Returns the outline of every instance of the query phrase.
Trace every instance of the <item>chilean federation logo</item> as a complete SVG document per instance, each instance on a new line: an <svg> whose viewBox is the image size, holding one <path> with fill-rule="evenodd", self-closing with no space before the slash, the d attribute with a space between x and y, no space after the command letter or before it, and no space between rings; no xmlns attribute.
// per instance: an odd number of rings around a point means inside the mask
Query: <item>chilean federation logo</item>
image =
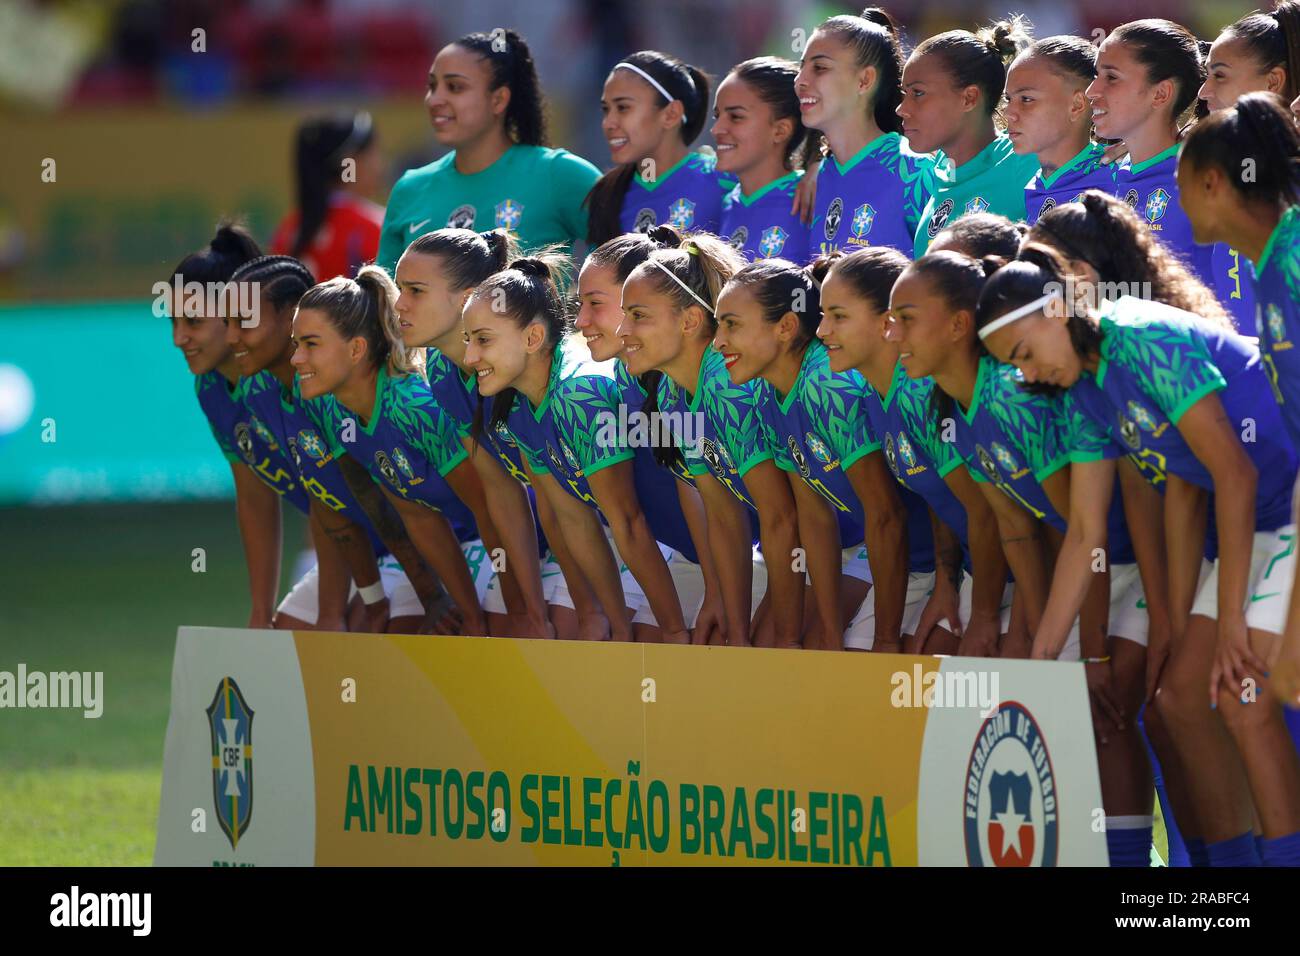
<svg viewBox="0 0 1300 956"><path fill-rule="evenodd" d="M316 432L312 430L304 429L297 434L297 445L310 459L317 460L323 458L325 451L324 444Z"/></svg>
<svg viewBox="0 0 1300 956"><path fill-rule="evenodd" d="M476 208L470 204L463 204L452 211L448 218L447 223L447 228L463 228L468 229L473 227L476 217Z"/></svg>
<svg viewBox="0 0 1300 956"><path fill-rule="evenodd" d="M254 712L249 708L233 678L226 676L218 685L211 704L207 709L212 747L212 774L214 802L219 824L234 849L249 826L253 804L253 755L251 728Z"/></svg>
<svg viewBox="0 0 1300 956"><path fill-rule="evenodd" d="M990 203L981 197L976 196L965 204L964 211L969 214L986 212L990 207Z"/></svg>
<svg viewBox="0 0 1300 956"><path fill-rule="evenodd" d="M935 210L927 226L927 235L931 240L943 229L954 206L952 199L945 199Z"/></svg>
<svg viewBox="0 0 1300 956"><path fill-rule="evenodd" d="M788 234L778 226L772 226L762 231L759 248L762 258L773 258L781 255Z"/></svg>
<svg viewBox="0 0 1300 956"><path fill-rule="evenodd" d="M679 229L687 229L691 227L694 221L695 203L683 197L675 200L669 207L669 223Z"/></svg>
<svg viewBox="0 0 1300 956"><path fill-rule="evenodd" d="M837 233L843 214L843 200L837 196L830 204L826 214L824 226L824 234L827 241L832 241Z"/></svg>
<svg viewBox="0 0 1300 956"><path fill-rule="evenodd" d="M864 203L855 209L851 227L852 234L858 239L862 239L871 232L876 213L875 209L868 203Z"/></svg>
<svg viewBox="0 0 1300 956"><path fill-rule="evenodd" d="M965 844L968 864L973 867L1052 867L1057 864L1058 848L1057 790L1051 759L1042 732L1026 706L1009 700L984 722L977 734L968 764L963 792Z"/></svg>
<svg viewBox="0 0 1300 956"><path fill-rule="evenodd" d="M1161 187L1153 191L1148 197L1145 207L1145 214L1148 222L1153 224L1163 218L1170 200L1169 193Z"/></svg>
<svg viewBox="0 0 1300 956"><path fill-rule="evenodd" d="M516 231L522 215L523 205L514 199L507 199L495 206L495 225L499 228L504 228L511 231Z"/></svg>

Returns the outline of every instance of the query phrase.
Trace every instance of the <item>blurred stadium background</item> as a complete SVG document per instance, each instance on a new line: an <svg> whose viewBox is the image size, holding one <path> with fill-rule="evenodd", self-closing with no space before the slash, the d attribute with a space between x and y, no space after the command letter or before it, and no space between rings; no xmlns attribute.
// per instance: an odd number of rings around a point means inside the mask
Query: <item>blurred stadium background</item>
<svg viewBox="0 0 1300 956"><path fill-rule="evenodd" d="M466 32L508 25L529 38L549 100L552 140L605 167L609 157L599 130L599 91L606 71L623 53L642 48L666 49L720 76L733 63L760 53L791 54L791 34L858 5L808 0L439 0L0 0L0 583L0 669L104 671L106 704L98 721L65 711L5 711L0 717L0 864L146 864L152 859L172 649L178 623L241 626L247 618L245 573L231 503L232 483L193 398L192 380L171 344L166 321L151 314L151 289L186 252L207 241L219 217L238 214L263 241L293 203L291 145L295 124L315 112L343 107L366 108L375 118L388 177L371 198L380 203L400 171L437 158L422 101L428 64L440 46ZM1041 35L1109 29L1137 16L1167 16L1210 38L1249 4L1152 0L1142 5L1104 0L911 0L886 3L904 21L909 40L1022 11ZM302 541L302 523L286 512L286 552ZM206 573L190 570L195 547L206 549ZM54 181L42 178L53 159Z"/></svg>

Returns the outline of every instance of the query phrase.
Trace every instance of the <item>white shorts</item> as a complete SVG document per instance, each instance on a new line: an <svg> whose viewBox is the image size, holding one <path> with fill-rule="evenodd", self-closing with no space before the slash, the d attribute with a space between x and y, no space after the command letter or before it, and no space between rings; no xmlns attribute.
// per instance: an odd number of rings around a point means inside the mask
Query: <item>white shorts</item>
<svg viewBox="0 0 1300 956"><path fill-rule="evenodd" d="M547 604L559 604L572 609L572 601L564 584L563 573L551 553L547 552L542 558L540 569L543 598ZM488 613L508 614L501 588L499 575L494 573L489 583L483 599L484 610ZM558 588L564 589L564 601L556 601L555 596Z"/></svg>
<svg viewBox="0 0 1300 956"><path fill-rule="evenodd" d="M389 618L412 616L423 616L424 609L399 562L389 554L377 560L380 579L390 604ZM319 598L319 575L318 566L313 566L291 589L277 608L277 614L283 614L314 625L317 621ZM358 593L354 582L350 585L349 600Z"/></svg>
<svg viewBox="0 0 1300 956"><path fill-rule="evenodd" d="M1291 524L1274 531L1255 532L1245 609L1247 627L1279 635L1284 631L1294 573L1296 525ZM1217 591L1220 562L1216 559L1209 573L1202 578L1191 613L1214 619L1218 618Z"/></svg>
<svg viewBox="0 0 1300 956"><path fill-rule="evenodd" d="M911 572L908 576L906 599L902 620L901 634L909 635L914 633L933 588L935 572ZM862 650L871 650L874 644L876 622L875 617L875 600L876 589L872 587L844 633L844 647Z"/></svg>
<svg viewBox="0 0 1300 956"><path fill-rule="evenodd" d="M1112 564L1110 570L1110 581L1109 636L1122 637L1143 647L1147 646L1149 621L1139 569L1136 563L1124 564Z"/></svg>
<svg viewBox="0 0 1300 956"><path fill-rule="evenodd" d="M869 583L873 582L866 549L861 546L854 546L842 550L842 574Z"/></svg>
<svg viewBox="0 0 1300 956"><path fill-rule="evenodd" d="M668 565L682 603L684 617L687 627L693 626L703 600L704 583L701 568L662 543L657 543L660 551ZM649 602L638 581L620 557L610 532L606 528L606 535L619 570L626 607L633 612L632 623L657 625L657 621L650 608ZM547 603L574 609L574 604L562 572L547 578L545 562L543 568L543 586Z"/></svg>

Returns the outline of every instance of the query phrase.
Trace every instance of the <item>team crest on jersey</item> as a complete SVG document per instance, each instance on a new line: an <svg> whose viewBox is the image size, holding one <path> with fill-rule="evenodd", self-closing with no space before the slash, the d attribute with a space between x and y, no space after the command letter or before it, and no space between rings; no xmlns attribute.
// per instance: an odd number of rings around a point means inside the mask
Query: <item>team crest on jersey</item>
<svg viewBox="0 0 1300 956"><path fill-rule="evenodd" d="M910 470L916 466L917 460L914 449L909 439L905 433L900 432L898 436L898 455L902 460L905 467Z"/></svg>
<svg viewBox="0 0 1300 956"><path fill-rule="evenodd" d="M576 456L568 444L561 438L558 439L563 454L571 469L575 472L580 470L579 462Z"/></svg>
<svg viewBox="0 0 1300 956"><path fill-rule="evenodd" d="M1138 191L1134 188L1130 188L1124 196L1124 201L1134 209L1137 208L1139 196Z"/></svg>
<svg viewBox="0 0 1300 956"><path fill-rule="evenodd" d="M1117 412L1120 436L1129 449L1138 450L1141 446L1140 431L1137 424L1131 419L1124 416L1123 412Z"/></svg>
<svg viewBox="0 0 1300 956"><path fill-rule="evenodd" d="M873 226L876 213L875 209L868 203L864 203L855 209L851 227L852 234L859 239L865 238L870 232Z"/></svg>
<svg viewBox="0 0 1300 956"><path fill-rule="evenodd" d="M1282 312L1276 304L1271 303L1266 307L1267 322L1268 330L1275 341L1280 342L1284 340L1286 336L1286 332L1284 318Z"/></svg>
<svg viewBox="0 0 1300 956"><path fill-rule="evenodd" d="M409 461L400 448L395 447L393 451L392 459L398 470L406 477L408 481L414 481L415 475L412 467Z"/></svg>
<svg viewBox="0 0 1300 956"><path fill-rule="evenodd" d="M791 435L787 440L788 449L802 477L806 479L810 477L811 473L804 455L799 447L798 442L795 436Z"/></svg>
<svg viewBox="0 0 1300 956"><path fill-rule="evenodd" d="M892 434L887 433L885 437L884 448L885 456L888 464L895 477L899 478L899 470L896 451L895 444Z"/></svg>
<svg viewBox="0 0 1300 956"><path fill-rule="evenodd" d="M982 198L977 196L966 203L964 210L966 214L986 212L990 207L990 203Z"/></svg>
<svg viewBox="0 0 1300 956"><path fill-rule="evenodd" d="M256 455L252 438L252 434L248 423L242 422L235 426L234 433L236 445L245 461L251 465L256 463Z"/></svg>
<svg viewBox="0 0 1300 956"><path fill-rule="evenodd" d="M374 459L378 468L385 479L391 485L396 488L401 489L402 485L397 471L394 467L392 462L384 451L380 450L375 453Z"/></svg>
<svg viewBox="0 0 1300 956"><path fill-rule="evenodd" d="M249 826L253 805L253 755L251 735L251 725L254 715L233 678L226 676L219 683L210 706L206 709L212 749L212 782L214 803L218 822L234 850Z"/></svg>
<svg viewBox="0 0 1300 956"><path fill-rule="evenodd" d="M687 229L691 227L694 221L695 203L683 197L676 200L669 206L669 224L679 229Z"/></svg>
<svg viewBox="0 0 1300 956"><path fill-rule="evenodd" d="M733 459L724 443L716 440L715 444L719 455L726 468L730 471L736 471L736 466Z"/></svg>
<svg viewBox="0 0 1300 956"><path fill-rule="evenodd" d="M729 244L738 251L742 251L748 239L748 230L747 226L741 225L732 233L728 240Z"/></svg>
<svg viewBox="0 0 1300 956"><path fill-rule="evenodd" d="M473 227L476 217L476 208L470 204L463 204L452 211L448 219L446 224L448 228L463 228L468 229Z"/></svg>
<svg viewBox="0 0 1300 956"><path fill-rule="evenodd" d="M976 448L977 457L981 468L989 479L995 483L999 482L1000 478L996 462L987 450L981 445L977 445Z"/></svg>
<svg viewBox="0 0 1300 956"><path fill-rule="evenodd" d="M1127 405L1127 409L1129 416L1142 430L1150 432L1155 431L1157 427L1156 420L1144 406L1134 400L1130 400Z"/></svg>
<svg viewBox="0 0 1300 956"><path fill-rule="evenodd" d="M834 463L835 459L829 448L825 442L811 432L807 432L805 438L808 446L814 458L824 465L830 466Z"/></svg>
<svg viewBox="0 0 1300 956"><path fill-rule="evenodd" d="M1162 188L1157 188L1148 197L1145 207L1145 215L1149 223L1153 224L1163 218L1170 200L1170 194Z"/></svg>
<svg viewBox="0 0 1300 956"><path fill-rule="evenodd" d="M297 434L297 444L306 455L313 460L319 460L325 456L325 445L317 433L313 430L303 429Z"/></svg>
<svg viewBox="0 0 1300 956"><path fill-rule="evenodd" d="M303 463L299 452L298 445L295 437L291 435L287 438L287 442L292 460L299 471L303 471Z"/></svg>
<svg viewBox="0 0 1300 956"><path fill-rule="evenodd" d="M564 474L566 470L564 464L559 454L548 440L547 447L548 457L556 472L560 474Z"/></svg>
<svg viewBox="0 0 1300 956"><path fill-rule="evenodd" d="M278 447L273 435L267 427L255 416L251 418L252 426L258 437L274 451Z"/></svg>
<svg viewBox="0 0 1300 956"><path fill-rule="evenodd" d="M992 452L997 461L1003 469L1010 473L1015 473L1018 469L1017 462L1010 452L1000 443L994 442L991 446Z"/></svg>
<svg viewBox="0 0 1300 956"><path fill-rule="evenodd" d="M954 206L952 199L945 199L943 203L938 206L932 215L930 221L927 226L927 235L931 240L943 229Z"/></svg>
<svg viewBox="0 0 1300 956"><path fill-rule="evenodd" d="M843 200L837 196L830 204L827 211L824 226L824 233L827 241L832 241L837 233L843 214Z"/></svg>
<svg viewBox="0 0 1300 956"><path fill-rule="evenodd" d="M514 199L507 199L495 206L495 223L496 227L513 231L517 230L522 215L523 205Z"/></svg>
<svg viewBox="0 0 1300 956"><path fill-rule="evenodd" d="M759 248L762 258L774 258L781 254L788 234L778 226L772 226L762 231Z"/></svg>
<svg viewBox="0 0 1300 956"><path fill-rule="evenodd" d="M647 208L642 208L636 215L633 228L635 232L647 233L657 225L657 218L654 210Z"/></svg>
<svg viewBox="0 0 1300 956"><path fill-rule="evenodd" d="M502 442L510 447L516 447L516 443L505 422L503 421L497 423L495 430L498 437Z"/></svg>
<svg viewBox="0 0 1300 956"><path fill-rule="evenodd" d="M715 476L721 476L723 472L721 457L718 452L718 448L713 441L704 437L701 441L702 456L706 464Z"/></svg>
<svg viewBox="0 0 1300 956"><path fill-rule="evenodd" d="M1058 855L1057 789L1051 758L1042 732L1029 710L1017 702L1003 702L996 713L987 718L977 733L966 772L963 811L966 854L969 866L1018 867L1055 867Z"/></svg>
<svg viewBox="0 0 1300 956"><path fill-rule="evenodd" d="M1057 205L1056 200L1049 196L1044 202L1039 213L1040 217L1051 209Z"/></svg>

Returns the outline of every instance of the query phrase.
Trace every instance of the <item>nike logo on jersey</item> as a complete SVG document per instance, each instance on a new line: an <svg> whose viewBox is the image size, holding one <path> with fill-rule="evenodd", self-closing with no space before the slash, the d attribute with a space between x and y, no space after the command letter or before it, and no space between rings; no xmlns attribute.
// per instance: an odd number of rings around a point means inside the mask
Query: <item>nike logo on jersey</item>
<svg viewBox="0 0 1300 956"><path fill-rule="evenodd" d="M1272 593L1251 596L1250 602L1254 603L1274 596L1278 596L1281 592L1270 592Z"/></svg>
<svg viewBox="0 0 1300 956"><path fill-rule="evenodd" d="M413 224L409 226L409 233L414 234L419 229L431 221L430 217L417 223Z"/></svg>

